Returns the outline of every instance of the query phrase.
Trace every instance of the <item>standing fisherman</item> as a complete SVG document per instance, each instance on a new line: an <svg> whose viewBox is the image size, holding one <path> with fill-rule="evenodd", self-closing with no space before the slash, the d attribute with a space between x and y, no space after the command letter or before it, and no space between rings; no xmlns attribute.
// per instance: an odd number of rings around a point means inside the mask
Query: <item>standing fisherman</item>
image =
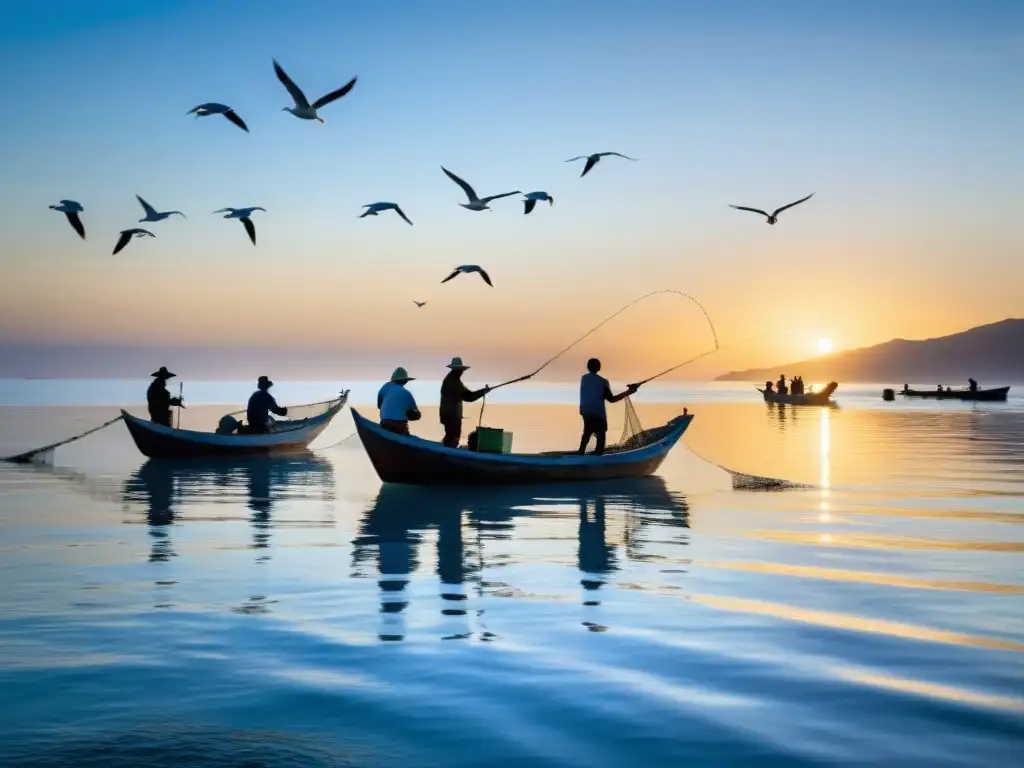
<svg viewBox="0 0 1024 768"><path fill-rule="evenodd" d="M458 448L461 439L463 412L463 403L476 401L487 394L490 390L489 385L475 391L469 390L462 381L462 374L470 367L463 364L461 357L454 357L447 367L451 370L442 381L440 393L440 421L445 429L445 434L442 442L445 447Z"/></svg>
<svg viewBox="0 0 1024 768"><path fill-rule="evenodd" d="M151 375L154 379L147 391L147 401L151 422L168 427L172 427L172 416L171 407L182 405L181 399L172 397L166 386L167 380L177 376L162 365L159 370Z"/></svg>
<svg viewBox="0 0 1024 768"><path fill-rule="evenodd" d="M608 380L598 375L602 365L598 359L592 358L587 362L588 373L581 376L580 395L580 414L583 419L583 431L578 454L584 454L591 437L596 435L596 447L593 455L600 455L604 453L607 429L607 420L605 403L615 403L636 392L640 386L636 384L630 384L625 391L617 395L612 395Z"/></svg>

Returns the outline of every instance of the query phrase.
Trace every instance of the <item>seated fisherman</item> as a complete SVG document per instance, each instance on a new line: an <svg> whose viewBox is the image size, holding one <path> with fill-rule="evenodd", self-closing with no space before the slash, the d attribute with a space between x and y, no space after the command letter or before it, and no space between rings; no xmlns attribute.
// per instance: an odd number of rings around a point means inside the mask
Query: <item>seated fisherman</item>
<svg viewBox="0 0 1024 768"><path fill-rule="evenodd" d="M378 394L377 403L380 414L380 425L384 429L397 434L406 435L410 434L408 422L419 420L422 415L417 406L412 394L406 387L407 383L415 379L409 376L405 368L399 367L394 370L389 381L383 385Z"/></svg>
<svg viewBox="0 0 1024 768"><path fill-rule="evenodd" d="M462 374L470 367L463 364L461 357L454 357L447 367L451 370L444 378L441 385L440 398L440 421L445 429L445 434L442 442L445 447L458 448L461 438L463 411L463 402L475 402L490 391L489 385L475 391L469 390L462 381Z"/></svg>
<svg viewBox="0 0 1024 768"><path fill-rule="evenodd" d="M278 406L275 399L268 391L274 384L267 376L260 376L257 385L257 391L252 394L248 402L247 411L248 432L252 434L266 433L269 429L269 414L273 413L282 416L287 415L287 408Z"/></svg>
<svg viewBox="0 0 1024 768"><path fill-rule="evenodd" d="M786 383L786 379L785 375L781 375L777 383L776 388L778 394L783 395L788 395L788 388Z"/></svg>
<svg viewBox="0 0 1024 768"><path fill-rule="evenodd" d="M147 401L150 417L152 422L168 427L172 426L172 414L170 408L174 406L180 406L183 402L178 398L172 397L166 386L167 380L176 376L174 373L169 372L163 365L158 371L152 374L154 380L147 389Z"/></svg>
<svg viewBox="0 0 1024 768"><path fill-rule="evenodd" d="M593 455L600 455L604 453L607 429L606 403L615 403L636 392L640 385L630 384L625 391L617 395L612 395L609 382L598 374L602 366L598 359L592 358L587 363L588 373L581 376L580 393L580 414L583 419L583 431L578 454L584 454L591 437L596 435L596 447Z"/></svg>

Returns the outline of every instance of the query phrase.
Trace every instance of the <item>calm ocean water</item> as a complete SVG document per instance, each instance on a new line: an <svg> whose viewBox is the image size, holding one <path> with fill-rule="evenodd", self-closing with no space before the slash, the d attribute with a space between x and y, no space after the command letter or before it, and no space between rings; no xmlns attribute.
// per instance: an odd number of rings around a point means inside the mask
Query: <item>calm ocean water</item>
<svg viewBox="0 0 1024 768"><path fill-rule="evenodd" d="M788 764L1019 765L1024 735L1024 399L992 404L881 402L879 387L840 389L838 409L778 408L762 404L748 385L646 388L634 402L644 426L655 426L687 405L697 418L656 478L607 484L470 490L382 487L355 439L346 409L309 454L281 460L165 466L141 458L121 424L57 451L53 466L0 465L0 766L474 766L479 765L650 766ZM145 382L0 381L0 456L39 446L103 422L122 404L139 413ZM572 446L579 438L573 386L511 387L487 405L486 422L513 430L519 451ZM182 425L206 429L248 394L251 383L186 383ZM738 491L718 466L810 484L813 488L774 492ZM341 387L329 382L279 382L274 393L286 404L326 399ZM352 400L365 412L377 385L356 384ZM416 431L437 437L436 412L427 411ZM436 384L417 382L421 404L434 402ZM612 434L622 427L622 407L611 406Z"/></svg>

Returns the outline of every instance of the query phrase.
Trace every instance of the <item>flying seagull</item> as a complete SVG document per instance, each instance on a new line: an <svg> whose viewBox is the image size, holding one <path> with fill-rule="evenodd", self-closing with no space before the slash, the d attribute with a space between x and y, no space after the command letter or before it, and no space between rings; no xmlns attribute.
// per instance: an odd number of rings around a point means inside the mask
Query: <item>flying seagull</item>
<svg viewBox="0 0 1024 768"><path fill-rule="evenodd" d="M358 217L363 218L367 216L377 216L382 211L393 210L409 225L413 224L404 213L401 209L398 204L390 202L379 202L372 204L362 206L367 210Z"/></svg>
<svg viewBox="0 0 1024 768"><path fill-rule="evenodd" d="M549 202L549 205L553 205L554 199L547 192L541 191L527 193L524 203L524 215L532 212L538 201L545 201Z"/></svg>
<svg viewBox="0 0 1024 768"><path fill-rule="evenodd" d="M155 237L155 235L147 230L140 228L134 228L121 231L119 239L112 253L116 254L124 249L133 236L140 237Z"/></svg>
<svg viewBox="0 0 1024 768"><path fill-rule="evenodd" d="M249 132L246 124L231 107L218 103L204 103L194 108L185 114L195 114L197 118L204 116L221 114L234 124L243 130Z"/></svg>
<svg viewBox="0 0 1024 768"><path fill-rule="evenodd" d="M86 235L84 226L78 214L85 209L77 202L65 199L60 201L60 205L50 205L49 208L66 214L68 221L81 238L85 239Z"/></svg>
<svg viewBox="0 0 1024 768"><path fill-rule="evenodd" d="M465 273L467 274L475 272L479 273L481 277L488 285L494 287L487 273L480 266L474 265L463 265L458 267L447 277L440 282L444 283L453 279L461 273ZM510 193L514 195L518 193Z"/></svg>
<svg viewBox="0 0 1024 768"><path fill-rule="evenodd" d="M257 210L266 212L266 209L258 206L243 208L224 208L213 212L214 214L221 213L227 214L222 218L235 218L240 220L249 236L254 246L256 245L256 237L254 224L250 217L253 212Z"/></svg>
<svg viewBox="0 0 1024 768"><path fill-rule="evenodd" d="M441 167L445 174L453 181L460 186L467 195L469 202L468 204L459 203L459 205L469 210L478 211L489 210L488 203L495 200L513 195L520 194L519 190L481 198L477 197L477 194L469 184L442 166Z"/></svg>
<svg viewBox="0 0 1024 768"><path fill-rule="evenodd" d="M154 222L166 219L170 216L176 214L186 218L182 212L178 211L173 211L159 212L137 194L136 196L139 202L146 212L146 216L138 221L141 222Z"/></svg>
<svg viewBox="0 0 1024 768"><path fill-rule="evenodd" d="M586 159L586 164L580 176L581 178L587 174L599 161L602 157L609 156L616 156L636 162L637 158L629 157L617 152L601 152L583 156L577 156L564 162L573 162L582 159Z"/></svg>
<svg viewBox="0 0 1024 768"><path fill-rule="evenodd" d="M416 301L414 299L414 304L419 308L421 308L427 304L429 302L423 301L424 302Z"/></svg>
<svg viewBox="0 0 1024 768"><path fill-rule="evenodd" d="M735 209L753 212L766 216L768 225L775 225L778 219L778 215L783 211L806 201L812 197L814 193L811 194L801 199L783 206L775 210L770 214L763 210L750 207L731 205L729 206Z"/></svg>
<svg viewBox="0 0 1024 768"><path fill-rule="evenodd" d="M286 87L295 103L295 107L286 107L281 111L288 111L297 117L308 120L317 120L322 123L326 122L317 113L318 109L344 96L351 91L357 81L357 77L353 77L346 85L318 99L311 105L300 88L290 79L278 62L274 59L274 68L279 81Z"/></svg>

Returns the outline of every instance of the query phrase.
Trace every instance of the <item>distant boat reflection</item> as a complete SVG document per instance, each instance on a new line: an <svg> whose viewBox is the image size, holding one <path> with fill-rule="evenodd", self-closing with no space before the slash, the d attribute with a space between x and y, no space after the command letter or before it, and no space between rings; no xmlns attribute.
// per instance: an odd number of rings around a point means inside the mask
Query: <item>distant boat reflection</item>
<svg viewBox="0 0 1024 768"><path fill-rule="evenodd" d="M171 462L148 460L123 485L122 498L124 502L144 504L151 537L150 562L165 561L175 556L169 529L181 515L197 513L205 505L239 503L244 497L253 530L253 549L265 549L269 544L272 514L279 500L314 499L334 501L334 467L326 457L308 451L279 457L263 457L229 462L222 460Z"/></svg>
<svg viewBox="0 0 1024 768"><path fill-rule="evenodd" d="M497 562L486 562L486 542L513 538L517 518L541 514L550 517L565 507L565 517L578 516L577 564L585 594L584 605L599 605L593 593L606 583L608 575L618 569L620 559L643 559L645 546L643 528L649 524L685 529L688 525L686 499L669 491L661 477L652 477L588 485L555 485L478 489L423 489L385 484L363 517L353 546L353 569L356 576L369 576L366 566L375 567L379 592L381 624L377 637L385 642L405 640L405 615L410 603L408 583L420 566L421 544L436 535L436 574L440 583L441 615L465 619L458 630L444 639L492 639L482 622L483 611L467 606L472 593L513 595L517 591L510 584L486 578L486 569L515 564L507 554ZM609 512L623 515L625 526L622 546L607 542L606 522Z"/></svg>

